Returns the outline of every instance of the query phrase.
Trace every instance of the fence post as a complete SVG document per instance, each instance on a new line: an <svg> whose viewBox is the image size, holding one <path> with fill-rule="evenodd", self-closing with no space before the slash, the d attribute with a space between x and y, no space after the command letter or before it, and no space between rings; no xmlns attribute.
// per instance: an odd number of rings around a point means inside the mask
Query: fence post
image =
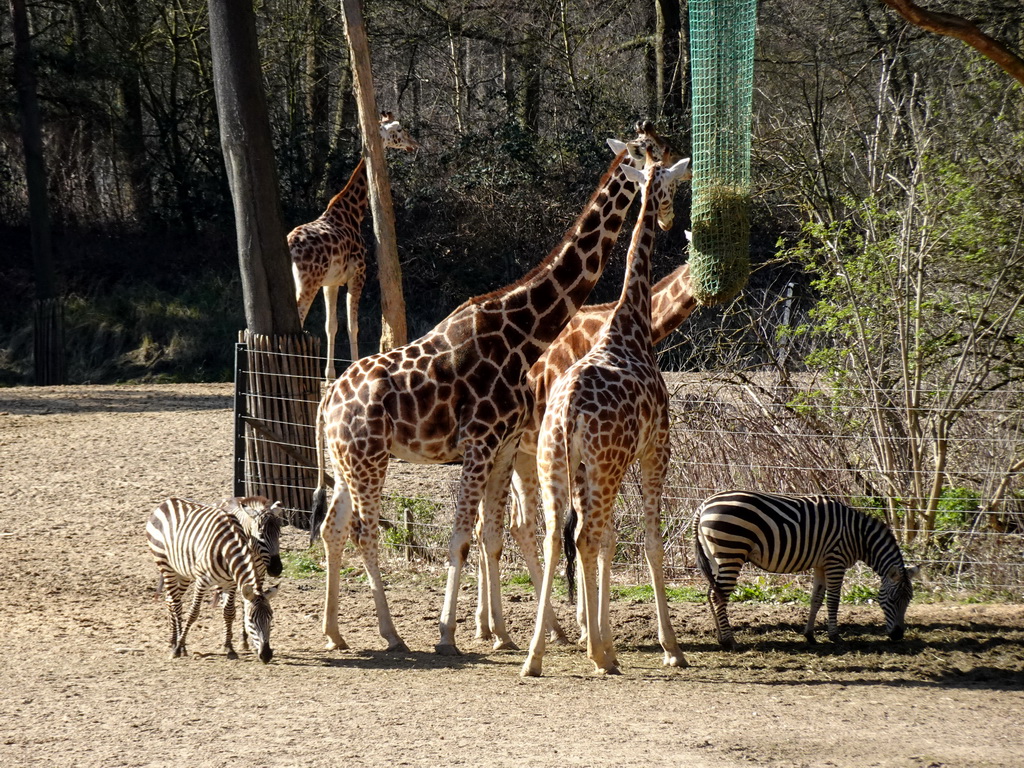
<svg viewBox="0 0 1024 768"><path fill-rule="evenodd" d="M246 440L245 419L248 414L246 405L247 387L247 344L239 342L235 344L234 373L234 399L233 403L234 419L233 489L233 496L242 497L246 496L245 469Z"/></svg>

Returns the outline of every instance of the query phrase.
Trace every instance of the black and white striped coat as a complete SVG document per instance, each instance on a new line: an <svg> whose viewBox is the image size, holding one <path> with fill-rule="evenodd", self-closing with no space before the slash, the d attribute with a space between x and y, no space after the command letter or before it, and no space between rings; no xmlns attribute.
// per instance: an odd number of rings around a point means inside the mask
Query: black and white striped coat
<svg viewBox="0 0 1024 768"><path fill-rule="evenodd" d="M912 579L918 568L907 568L892 531L884 523L861 512L836 499L823 496L789 496L747 491L726 491L707 498L696 513L694 522L697 562L710 584L709 597L717 625L719 642L725 647L736 647L725 608L743 564L747 562L772 573L794 573L813 570L813 584L809 616L803 635L813 643L815 619L824 597L827 601L829 638L838 641L837 617L842 583L846 570L858 561L863 561L882 578L879 598L890 639L899 641L903 637L905 612L913 593Z"/></svg>
<svg viewBox="0 0 1024 768"><path fill-rule="evenodd" d="M224 648L229 658L238 658L231 644L235 591L241 593L245 606L243 619L247 633L261 661L269 662L273 654L270 644L270 633L273 613L268 599L273 590L263 590L264 565L255 545L239 518L226 510L183 499L168 498L153 510L146 528L150 548L161 574L166 601L170 615L172 657L186 655L186 635L198 616L204 595L212 588L219 588L230 596L224 607L225 631ZM188 616L182 622L181 609L183 595L194 581L195 585Z"/></svg>

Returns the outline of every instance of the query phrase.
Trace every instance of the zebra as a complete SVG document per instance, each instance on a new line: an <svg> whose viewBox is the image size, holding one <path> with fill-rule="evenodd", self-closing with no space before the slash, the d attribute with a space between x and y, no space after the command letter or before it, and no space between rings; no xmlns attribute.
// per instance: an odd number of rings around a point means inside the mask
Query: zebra
<svg viewBox="0 0 1024 768"><path fill-rule="evenodd" d="M172 497L162 502L153 510L146 527L149 546L160 571L171 624L171 658L187 655L185 640L188 630L197 618L204 595L210 587L218 587L230 595L224 606L225 632L224 648L229 659L237 658L231 642L235 591L240 591L244 602L243 622L260 660L266 664L273 658L270 636L273 612L268 599L277 587L264 590L260 566L262 561L239 518L227 511L196 502ZM181 614L182 597L193 580L195 584L189 613L183 623Z"/></svg>
<svg viewBox="0 0 1024 768"><path fill-rule="evenodd" d="M793 573L813 569L813 583L808 621L802 634L813 645L815 618L827 592L828 638L838 643L837 617L842 583L846 570L861 559L881 577L879 600L886 622L886 632L892 641L903 639L905 612L913 594L913 580L920 568L906 567L894 535L886 524L861 512L836 499L820 495L789 496L747 491L728 491L711 495L697 510L694 521L697 564L710 584L708 595L720 645L728 650L737 648L727 616L727 602L744 562L774 573Z"/></svg>
<svg viewBox="0 0 1024 768"><path fill-rule="evenodd" d="M255 560L261 581L265 581L267 576L279 577L284 569L280 555L280 535L282 522L278 512L282 507L280 502L272 502L261 495L251 497L235 497L223 499L217 506L221 509L234 515L241 523L260 557ZM230 615L233 625L235 590L222 591L225 616ZM249 649L248 634L244 620L242 624L241 641L243 649Z"/></svg>

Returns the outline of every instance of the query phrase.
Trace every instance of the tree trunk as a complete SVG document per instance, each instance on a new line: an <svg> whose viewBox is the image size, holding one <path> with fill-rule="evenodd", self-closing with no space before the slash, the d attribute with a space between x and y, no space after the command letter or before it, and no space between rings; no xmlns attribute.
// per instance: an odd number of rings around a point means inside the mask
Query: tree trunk
<svg viewBox="0 0 1024 768"><path fill-rule="evenodd" d="M657 85L659 117L678 118L683 112L680 58L681 18L679 0L655 0L656 16L656 35Z"/></svg>
<svg viewBox="0 0 1024 768"><path fill-rule="evenodd" d="M398 259L393 207L383 146L379 132L379 114L376 103L368 42L364 25L360 0L342 0L346 34L349 44L354 84L366 159L370 203L373 219L381 294L382 316L380 350L385 351L407 344L406 312L402 286L401 266Z"/></svg>
<svg viewBox="0 0 1024 768"><path fill-rule="evenodd" d="M10 4L14 33L14 69L22 120L22 137L25 160L36 295L36 308L34 324L35 374L35 385L66 384L62 313L58 292L51 237L51 225L41 123L32 58L28 17L24 0L11 0Z"/></svg>
<svg viewBox="0 0 1024 768"><path fill-rule="evenodd" d="M236 228L246 321L250 332L263 335L298 334L300 330L280 205L278 180L258 52L254 13L251 0L208 0L214 80L223 154L235 212Z"/></svg>

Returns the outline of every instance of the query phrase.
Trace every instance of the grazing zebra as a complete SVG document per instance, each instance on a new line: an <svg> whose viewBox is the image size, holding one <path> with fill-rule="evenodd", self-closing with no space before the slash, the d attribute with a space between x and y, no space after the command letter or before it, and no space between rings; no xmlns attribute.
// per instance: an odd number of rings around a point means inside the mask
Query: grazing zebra
<svg viewBox="0 0 1024 768"><path fill-rule="evenodd" d="M709 601L717 626L720 645L733 650L736 646L727 615L727 602L745 561L772 573L795 573L813 568L813 584L809 616L803 635L813 644L815 618L827 591L828 631L831 641L838 641L837 618L841 587L846 570L860 559L881 577L879 599L886 621L886 632L893 641L903 638L905 612L913 594L912 578L918 573L918 567L906 568L894 535L885 524L835 499L818 495L793 497L754 492L728 491L706 498L694 517L697 562L710 584Z"/></svg>
<svg viewBox="0 0 1024 768"><path fill-rule="evenodd" d="M257 570L262 582L268 576L277 577L283 572L283 566L280 555L280 542L281 520L277 511L282 508L281 502L273 502L261 496L228 498L221 501L217 507L234 515L241 523L260 557L256 559ZM225 617L230 616L233 625L235 590L223 591ZM243 620L241 638L243 649L249 649L248 633Z"/></svg>
<svg viewBox="0 0 1024 768"><path fill-rule="evenodd" d="M240 520L229 512L192 501L169 498L156 507L150 517L146 529L150 547L161 573L171 624L171 657L187 655L185 641L187 632L198 616L204 594L212 587L218 587L230 595L224 606L225 632L224 648L229 659L238 658L230 642L234 616L234 591L240 591L245 605L243 622L259 658L264 664L271 660L270 634L273 614L268 598L277 588L264 590L260 571L261 559ZM193 580L195 584L189 613L183 623L181 615L182 597Z"/></svg>

